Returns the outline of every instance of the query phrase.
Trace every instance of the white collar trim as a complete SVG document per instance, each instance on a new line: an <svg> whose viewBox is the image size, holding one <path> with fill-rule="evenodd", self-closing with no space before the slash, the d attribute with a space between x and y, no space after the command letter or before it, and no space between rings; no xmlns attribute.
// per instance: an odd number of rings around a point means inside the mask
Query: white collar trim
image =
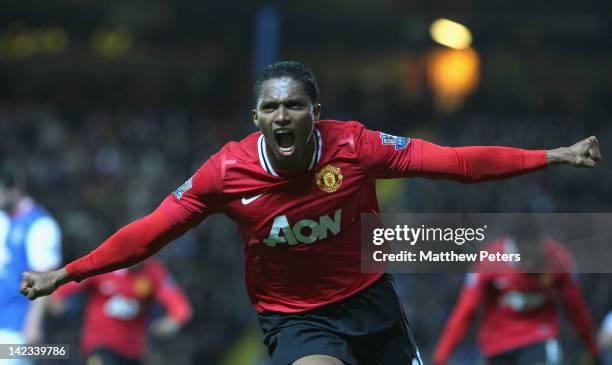
<svg viewBox="0 0 612 365"><path fill-rule="evenodd" d="M262 133L259 137L257 145L258 151L259 160L263 170L276 177L280 175L276 172L273 168L267 153L265 140ZM311 170L320 160L322 153L322 149L323 147L321 135L318 129L314 128L313 132L315 139L315 147L311 161L308 170Z"/></svg>

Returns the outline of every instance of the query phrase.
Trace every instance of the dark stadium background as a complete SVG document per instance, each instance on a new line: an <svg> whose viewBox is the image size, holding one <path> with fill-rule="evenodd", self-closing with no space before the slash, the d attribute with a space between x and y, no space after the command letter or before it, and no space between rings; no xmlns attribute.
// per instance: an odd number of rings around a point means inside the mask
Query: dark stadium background
<svg viewBox="0 0 612 365"><path fill-rule="evenodd" d="M255 1L81 1L59 0L55 1L3 1L0 10L0 157L18 160L30 174L30 192L56 216L64 230L64 260L69 261L83 255L126 222L146 214L193 173L206 158L230 139L238 139L255 130L249 118L252 105L251 85L257 65L279 58L307 63L319 77L325 118L356 119L375 129L449 145L487 144L539 149L566 145L593 134L600 138L604 160L594 171L552 168L547 171L507 181L468 186L417 179L381 183L379 195L385 211L434 212L610 212L612 205L612 174L609 163L612 129L612 1L440 1L360 0L259 2ZM266 364L260 355L259 334L242 282L242 260L238 234L229 219L217 215L159 253L193 301L195 317L179 336L167 341L154 340L149 364ZM428 359L463 279L460 275L431 274L398 276L402 298L424 358ZM430 23L441 16L464 24L473 32L472 85L449 96L436 89L432 65L435 55L450 50L434 42L429 33ZM579 276L597 327L612 304L612 284L606 274L588 274ZM67 316L48 320L47 342L76 344L79 331L77 302ZM585 350L564 319L563 341L567 364L579 364ZM478 363L473 334L455 354L455 364Z"/></svg>

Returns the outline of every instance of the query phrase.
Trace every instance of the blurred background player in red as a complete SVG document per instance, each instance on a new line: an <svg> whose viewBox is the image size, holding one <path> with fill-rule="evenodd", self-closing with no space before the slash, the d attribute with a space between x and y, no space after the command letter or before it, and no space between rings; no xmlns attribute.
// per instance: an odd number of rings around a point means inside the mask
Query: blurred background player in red
<svg viewBox="0 0 612 365"><path fill-rule="evenodd" d="M140 364L147 352L148 327L156 337L168 337L177 333L180 329L192 316L192 307L185 295L166 268L160 261L151 259L127 269L123 269L87 279L80 283L71 282L55 292L51 298L51 310L56 314L64 312L67 306L66 298L72 294L83 293L88 297L81 334L81 350L89 365ZM158 302L167 310L165 316L155 320L148 326L148 314L154 300Z"/></svg>
<svg viewBox="0 0 612 365"><path fill-rule="evenodd" d="M478 335L478 347L490 365L562 365L562 352L558 341L559 329L557 299L561 299L575 329L583 340L593 361L598 360L598 352L590 315L576 279L571 273L575 270L571 253L560 244L543 236L537 222L523 220L518 224L511 237L504 237L491 243L488 248L489 253L520 253L520 262L491 262L477 266L475 272L468 274L457 304L449 317L433 355L433 365L447 364L454 349L464 337L474 314L482 304L484 309Z"/></svg>

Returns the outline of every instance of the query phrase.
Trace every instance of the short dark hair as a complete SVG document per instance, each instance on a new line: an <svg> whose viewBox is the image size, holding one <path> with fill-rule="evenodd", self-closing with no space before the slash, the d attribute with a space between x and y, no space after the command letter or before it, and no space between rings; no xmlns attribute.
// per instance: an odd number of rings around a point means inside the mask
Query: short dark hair
<svg viewBox="0 0 612 365"><path fill-rule="evenodd" d="M319 99L319 88L314 73L306 66L300 63L292 61L279 61L265 67L256 80L253 89L255 100L259 98L261 91L262 84L266 81L272 79L284 77L288 77L300 82L301 82L305 91L308 95L312 103L317 103Z"/></svg>
<svg viewBox="0 0 612 365"><path fill-rule="evenodd" d="M2 162L0 165L0 184L6 188L13 188L26 189L26 179L24 170L16 161L11 160Z"/></svg>

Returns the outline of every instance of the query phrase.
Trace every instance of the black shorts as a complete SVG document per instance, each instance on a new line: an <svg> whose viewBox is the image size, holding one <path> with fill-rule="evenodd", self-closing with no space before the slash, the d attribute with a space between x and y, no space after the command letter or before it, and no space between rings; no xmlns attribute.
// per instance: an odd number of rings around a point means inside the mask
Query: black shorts
<svg viewBox="0 0 612 365"><path fill-rule="evenodd" d="M555 339L551 339L546 341L515 349L492 357L488 359L488 365L559 365L562 363L560 347L558 341Z"/></svg>
<svg viewBox="0 0 612 365"><path fill-rule="evenodd" d="M302 313L294 314L270 313L258 314L259 322L264 335L264 343L268 349L273 365L288 365L301 358L310 355L328 355L338 358L348 365L402 365L421 364L416 346L411 334L391 277L385 274L381 279L361 292L343 301Z"/></svg>

